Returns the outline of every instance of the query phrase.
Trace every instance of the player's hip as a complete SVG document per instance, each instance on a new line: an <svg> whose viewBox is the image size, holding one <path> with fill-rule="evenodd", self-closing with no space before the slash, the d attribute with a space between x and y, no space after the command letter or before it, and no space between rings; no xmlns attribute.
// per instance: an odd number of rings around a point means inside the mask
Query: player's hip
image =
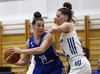
<svg viewBox="0 0 100 74"><path fill-rule="evenodd" d="M71 67L70 73L69 74L74 71L75 71L77 72L72 74L77 74L81 73L79 74L83 73L81 72L84 71L89 74L90 74L91 70L91 66L87 58L83 56L79 56L81 57L77 57L69 61L69 63ZM84 72L84 74L85 74L85 73Z"/></svg>

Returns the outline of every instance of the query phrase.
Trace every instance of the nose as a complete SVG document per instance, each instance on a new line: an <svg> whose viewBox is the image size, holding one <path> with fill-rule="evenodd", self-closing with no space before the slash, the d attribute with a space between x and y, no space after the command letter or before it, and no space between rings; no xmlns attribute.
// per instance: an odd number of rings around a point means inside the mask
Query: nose
<svg viewBox="0 0 100 74"><path fill-rule="evenodd" d="M42 25L40 28L41 29L43 29Z"/></svg>

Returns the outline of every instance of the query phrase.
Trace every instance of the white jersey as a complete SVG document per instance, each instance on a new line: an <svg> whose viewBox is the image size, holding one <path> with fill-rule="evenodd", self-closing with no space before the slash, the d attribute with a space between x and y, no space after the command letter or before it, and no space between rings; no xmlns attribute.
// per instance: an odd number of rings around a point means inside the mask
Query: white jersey
<svg viewBox="0 0 100 74"><path fill-rule="evenodd" d="M34 66L35 68L34 59L34 55L32 55L31 59L31 63L27 72L27 74L33 74Z"/></svg>
<svg viewBox="0 0 100 74"><path fill-rule="evenodd" d="M61 47L63 51L65 54L65 55L67 58L69 62L71 68L69 73L67 74L91 74L91 66L89 62L85 56L84 57L85 53L83 51L81 43L80 43L75 30L73 32L69 33L61 33L60 42Z"/></svg>
<svg viewBox="0 0 100 74"><path fill-rule="evenodd" d="M62 49L64 53L67 58L67 60L69 60L73 58L74 57L78 56L82 56L86 53L83 53L83 51L81 43L80 44L79 40L77 36L77 32L76 34L75 28L74 31L70 33L61 33L60 42L61 49Z"/></svg>

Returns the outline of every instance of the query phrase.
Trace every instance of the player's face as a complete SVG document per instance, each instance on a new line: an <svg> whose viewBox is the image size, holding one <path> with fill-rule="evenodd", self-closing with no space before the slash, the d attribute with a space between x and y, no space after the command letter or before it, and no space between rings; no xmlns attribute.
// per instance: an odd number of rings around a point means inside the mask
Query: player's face
<svg viewBox="0 0 100 74"><path fill-rule="evenodd" d="M65 21L65 16L59 11L58 10L56 15L57 19L56 17L57 24L58 26L64 23Z"/></svg>
<svg viewBox="0 0 100 74"><path fill-rule="evenodd" d="M35 34L42 35L44 31L44 21L37 21L33 28L35 33Z"/></svg>
<svg viewBox="0 0 100 74"><path fill-rule="evenodd" d="M100 69L100 59L98 62L98 66Z"/></svg>

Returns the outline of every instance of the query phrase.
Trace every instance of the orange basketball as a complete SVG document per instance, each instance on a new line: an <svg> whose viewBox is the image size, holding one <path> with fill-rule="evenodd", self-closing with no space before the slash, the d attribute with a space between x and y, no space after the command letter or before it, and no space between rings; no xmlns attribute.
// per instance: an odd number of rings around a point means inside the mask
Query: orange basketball
<svg viewBox="0 0 100 74"><path fill-rule="evenodd" d="M20 59L20 54L10 52L10 50L8 48L4 53L4 60L8 63L14 64L15 63Z"/></svg>

